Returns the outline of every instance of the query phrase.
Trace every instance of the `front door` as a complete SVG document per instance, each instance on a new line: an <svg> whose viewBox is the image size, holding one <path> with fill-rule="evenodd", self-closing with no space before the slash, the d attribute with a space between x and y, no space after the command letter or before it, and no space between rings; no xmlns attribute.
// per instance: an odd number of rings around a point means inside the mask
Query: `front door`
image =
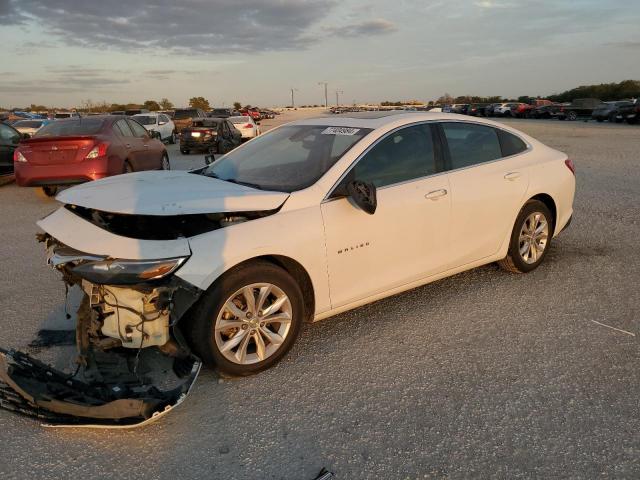
<svg viewBox="0 0 640 480"><path fill-rule="evenodd" d="M356 207L350 197L331 196L321 206L325 230L332 308L336 308L397 287L442 271L448 255L450 200L448 177L434 147L434 138L429 124L421 124L403 128L389 134L362 156L345 179L372 182L377 188L377 210L371 215ZM336 191L343 190L339 185Z"/></svg>
<svg viewBox="0 0 640 480"><path fill-rule="evenodd" d="M14 151L18 144L20 139L20 134L13 128L0 123L0 176L12 174L14 169L13 155Z"/></svg>

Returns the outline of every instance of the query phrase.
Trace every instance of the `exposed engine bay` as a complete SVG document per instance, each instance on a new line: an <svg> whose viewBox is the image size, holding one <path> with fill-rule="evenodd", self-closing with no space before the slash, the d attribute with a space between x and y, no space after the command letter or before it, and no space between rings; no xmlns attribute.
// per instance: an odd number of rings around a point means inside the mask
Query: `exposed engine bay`
<svg viewBox="0 0 640 480"><path fill-rule="evenodd" d="M70 288L81 289L82 299L77 310L75 373L67 373L53 368L21 352L0 349L0 407L35 417L57 426L91 426L125 428L145 424L160 417L182 402L199 373L201 361L191 353L177 326L178 321L200 295L200 291L173 276L165 277L183 261L172 259L132 265L111 259L76 251L62 244L47 234L37 237L46 245L49 264L61 273L68 293ZM130 278L122 274L122 268L132 270ZM112 283L96 283L100 279L113 279ZM121 274L112 277L111 272L116 270Z"/></svg>

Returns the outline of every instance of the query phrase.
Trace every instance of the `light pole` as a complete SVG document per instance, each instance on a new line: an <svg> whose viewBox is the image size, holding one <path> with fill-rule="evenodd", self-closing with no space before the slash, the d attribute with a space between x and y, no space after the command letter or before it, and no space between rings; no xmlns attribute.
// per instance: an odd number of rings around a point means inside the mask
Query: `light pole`
<svg viewBox="0 0 640 480"><path fill-rule="evenodd" d="M293 88L290 88L291 94L291 104L292 108L295 108L294 97L294 91L299 91L297 90L299 89L291 87Z"/></svg>
<svg viewBox="0 0 640 480"><path fill-rule="evenodd" d="M318 85L323 86L324 86L325 105L325 108L328 108L328 97L327 92L328 82L324 81L322 82L318 82Z"/></svg>
<svg viewBox="0 0 640 480"><path fill-rule="evenodd" d="M345 93L341 90L337 90L335 91L336 99L336 106L338 107L340 106L339 101L339 95Z"/></svg>

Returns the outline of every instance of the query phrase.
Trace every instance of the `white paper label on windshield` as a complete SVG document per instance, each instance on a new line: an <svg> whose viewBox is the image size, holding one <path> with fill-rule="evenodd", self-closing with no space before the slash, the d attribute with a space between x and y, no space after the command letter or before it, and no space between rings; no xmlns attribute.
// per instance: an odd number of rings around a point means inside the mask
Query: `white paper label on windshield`
<svg viewBox="0 0 640 480"><path fill-rule="evenodd" d="M340 127L329 127L321 132L321 134L330 135L339 135L352 136L356 134L360 129L356 128Z"/></svg>

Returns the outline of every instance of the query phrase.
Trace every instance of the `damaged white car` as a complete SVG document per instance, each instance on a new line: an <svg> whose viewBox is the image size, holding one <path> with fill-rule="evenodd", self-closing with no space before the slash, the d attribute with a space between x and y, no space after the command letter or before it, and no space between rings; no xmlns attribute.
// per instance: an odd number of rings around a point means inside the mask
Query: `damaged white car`
<svg viewBox="0 0 640 480"><path fill-rule="evenodd" d="M181 401L196 377L201 361L230 375L250 375L274 365L291 348L304 322L318 320L492 261L513 272L530 272L542 263L553 239L571 220L575 183L573 163L563 154L510 127L482 119L439 113L373 113L298 121L274 129L199 170L188 172L140 172L87 183L62 192L57 198L64 206L39 222L51 265L62 273L66 284L80 287L84 293L77 320L78 373L68 377L17 352L5 351L0 376L6 385L4 403L24 412L35 411L54 422L130 425L150 420ZM141 380L138 369L143 355L151 355L146 366L165 363L176 378L160 387L153 375Z"/></svg>

